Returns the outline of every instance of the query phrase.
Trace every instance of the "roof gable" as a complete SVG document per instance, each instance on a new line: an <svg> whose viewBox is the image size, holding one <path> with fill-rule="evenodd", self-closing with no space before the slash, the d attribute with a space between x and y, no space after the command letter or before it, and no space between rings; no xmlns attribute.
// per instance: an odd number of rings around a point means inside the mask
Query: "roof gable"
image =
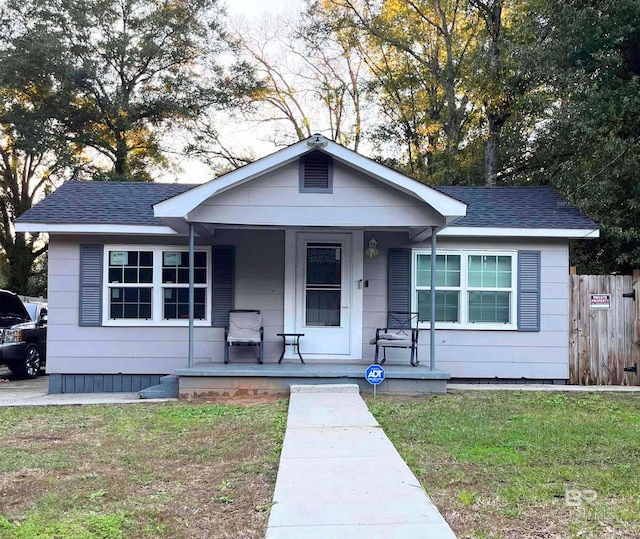
<svg viewBox="0 0 640 539"><path fill-rule="evenodd" d="M256 161L163 202L154 205L154 216L172 223L176 219L186 220L191 211L208 199L288 164L313 151L321 151L347 166L417 199L428 205L443 217L446 224L450 224L466 214L466 204L430 187L348 149L319 135L315 135Z"/></svg>

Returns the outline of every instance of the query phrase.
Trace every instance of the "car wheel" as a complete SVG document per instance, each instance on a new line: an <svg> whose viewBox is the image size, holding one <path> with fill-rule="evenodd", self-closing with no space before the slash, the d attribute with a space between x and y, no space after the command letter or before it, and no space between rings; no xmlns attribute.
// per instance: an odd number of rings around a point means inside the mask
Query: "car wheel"
<svg viewBox="0 0 640 539"><path fill-rule="evenodd" d="M18 363L15 363L9 367L18 378L35 378L39 373L41 365L41 356L38 347L34 344L27 344L23 361Z"/></svg>

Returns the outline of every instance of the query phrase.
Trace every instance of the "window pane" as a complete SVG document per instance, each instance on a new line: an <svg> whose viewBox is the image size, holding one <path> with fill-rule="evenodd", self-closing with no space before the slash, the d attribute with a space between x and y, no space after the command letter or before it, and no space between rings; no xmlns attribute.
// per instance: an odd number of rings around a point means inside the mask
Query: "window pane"
<svg viewBox="0 0 640 539"><path fill-rule="evenodd" d="M189 289L184 286L179 288L165 288L163 294L164 303L163 304L163 319L188 319L189 313ZM194 288L194 319L206 319L206 288Z"/></svg>
<svg viewBox="0 0 640 539"><path fill-rule="evenodd" d="M460 255L436 255L436 264L435 283L436 287L460 287ZM431 255L418 255L416 280L417 286L430 287L430 267Z"/></svg>
<svg viewBox="0 0 640 539"><path fill-rule="evenodd" d="M436 322L459 322L459 291L436 291ZM418 309L419 321L430 321L430 291L418 291Z"/></svg>
<svg viewBox="0 0 640 539"><path fill-rule="evenodd" d="M151 268L141 268L139 271L139 282L142 283L152 283L153 279L153 269Z"/></svg>
<svg viewBox="0 0 640 539"><path fill-rule="evenodd" d="M109 251L109 258L108 279L110 283L151 283L153 278L153 253L150 251Z"/></svg>
<svg viewBox="0 0 640 539"><path fill-rule="evenodd" d="M189 270L187 269L178 269L178 278L177 282L183 284L188 284L189 282Z"/></svg>
<svg viewBox="0 0 640 539"><path fill-rule="evenodd" d="M474 323L510 323L510 292L469 292L469 322Z"/></svg>
<svg viewBox="0 0 640 539"><path fill-rule="evenodd" d="M109 311L111 319L150 319L152 315L151 301L152 293L152 288L111 288L110 293L110 302Z"/></svg>
<svg viewBox="0 0 640 539"><path fill-rule="evenodd" d="M306 326L340 326L340 312L341 290L307 290L306 297Z"/></svg>
<svg viewBox="0 0 640 539"><path fill-rule="evenodd" d="M169 303L165 302L164 309L164 318L167 319L173 319L177 318L177 305L174 303Z"/></svg>
<svg viewBox="0 0 640 539"><path fill-rule="evenodd" d="M206 284L206 270L204 269L195 269L194 272L194 283L199 284Z"/></svg>
<svg viewBox="0 0 640 539"><path fill-rule="evenodd" d="M139 293L138 289L134 288L125 288L123 289L124 293L124 302L136 302L137 304L139 297Z"/></svg>
<svg viewBox="0 0 640 539"><path fill-rule="evenodd" d="M140 304L139 313L139 317L142 319L150 319L151 317L151 305L149 304Z"/></svg>
<svg viewBox="0 0 640 539"><path fill-rule="evenodd" d="M139 293L139 298L140 302L145 303L151 303L151 295L152 289L150 288L141 288Z"/></svg>
<svg viewBox="0 0 640 539"><path fill-rule="evenodd" d="M136 304L125 304L124 307L124 313L123 317L126 319L137 319L138 317L138 305Z"/></svg>
<svg viewBox="0 0 640 539"><path fill-rule="evenodd" d="M125 268L124 271L124 282L127 283L137 283L138 275L137 269L131 268Z"/></svg>
<svg viewBox="0 0 640 539"><path fill-rule="evenodd" d="M341 249L332 247L308 247L307 252L307 285L341 285Z"/></svg>
<svg viewBox="0 0 640 539"><path fill-rule="evenodd" d="M176 283L177 277L177 270L175 269L167 268L163 268L162 275L163 283Z"/></svg>
<svg viewBox="0 0 640 539"><path fill-rule="evenodd" d="M142 251L144 252L140 252L140 266L143 267L152 267L153 265L153 253L148 251Z"/></svg>
<svg viewBox="0 0 640 539"><path fill-rule="evenodd" d="M109 268L108 275L108 279L110 283L121 283L123 279L123 270L120 268Z"/></svg>
<svg viewBox="0 0 640 539"><path fill-rule="evenodd" d="M168 284L172 283L189 284L189 253L186 251L163 251L163 282ZM194 282L200 284L205 284L207 271L206 257L206 253L201 251L196 251L194 254Z"/></svg>
<svg viewBox="0 0 640 539"><path fill-rule="evenodd" d="M469 258L469 286L480 288L511 288L512 270L511 266L512 257L508 256L478 255L471 255Z"/></svg>

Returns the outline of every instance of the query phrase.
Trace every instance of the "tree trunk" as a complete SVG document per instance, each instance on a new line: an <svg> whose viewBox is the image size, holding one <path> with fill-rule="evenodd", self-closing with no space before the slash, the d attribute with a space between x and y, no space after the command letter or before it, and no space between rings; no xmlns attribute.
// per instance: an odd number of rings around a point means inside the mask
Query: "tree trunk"
<svg viewBox="0 0 640 539"><path fill-rule="evenodd" d="M489 123L488 138L485 147L485 185L491 187L495 186L496 182L498 166L498 157L500 134L502 126L500 122L496 119L495 115L488 113L488 125Z"/></svg>
<svg viewBox="0 0 640 539"><path fill-rule="evenodd" d="M126 138L124 133L118 133L117 136L116 157L114 167L114 171L120 180L127 179L128 173L129 173L127 160L128 154L128 150Z"/></svg>
<svg viewBox="0 0 640 539"><path fill-rule="evenodd" d="M35 256L31 247L26 242L23 234L17 233L15 239L14 244L7 250L6 254L8 265L7 286L10 291L23 295L30 295L30 279Z"/></svg>

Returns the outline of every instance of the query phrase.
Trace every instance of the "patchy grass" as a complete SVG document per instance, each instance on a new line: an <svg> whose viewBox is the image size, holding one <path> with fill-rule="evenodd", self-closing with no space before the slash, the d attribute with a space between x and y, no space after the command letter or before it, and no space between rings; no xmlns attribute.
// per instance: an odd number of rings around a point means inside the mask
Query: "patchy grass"
<svg viewBox="0 0 640 539"><path fill-rule="evenodd" d="M390 398L368 399L371 410L450 524L460 539L582 538L587 539L640 538L640 396L633 394L573 394L514 392L468 392L417 400Z"/></svg>
<svg viewBox="0 0 640 539"><path fill-rule="evenodd" d="M211 405L191 406L177 403L111 406L0 408L0 537L8 539L46 539L191 538L195 537L244 539L264 537L286 421L286 402L278 402L253 406Z"/></svg>

